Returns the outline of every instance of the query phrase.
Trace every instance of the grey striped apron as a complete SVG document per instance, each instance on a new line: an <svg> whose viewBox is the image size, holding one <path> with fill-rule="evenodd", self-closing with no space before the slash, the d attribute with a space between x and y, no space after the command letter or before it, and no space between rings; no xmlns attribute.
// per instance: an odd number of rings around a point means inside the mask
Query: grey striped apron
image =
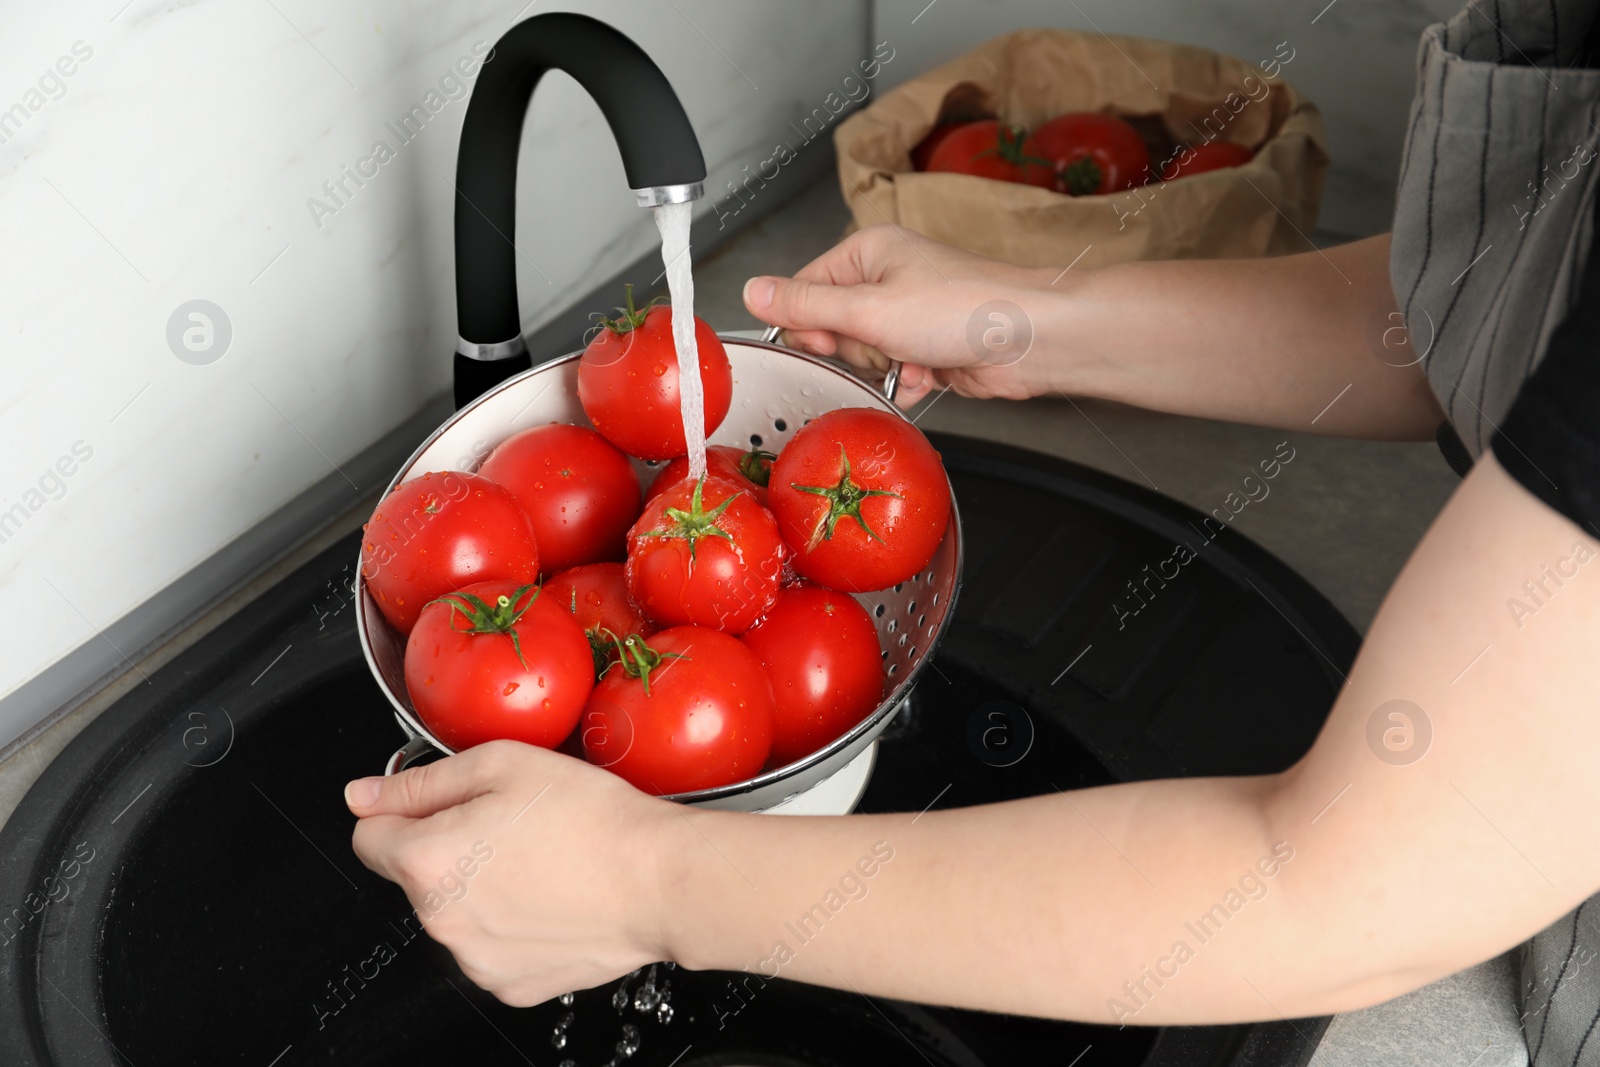
<svg viewBox="0 0 1600 1067"><path fill-rule="evenodd" d="M1600 0L1481 0L1423 34L1418 56L1418 83L1402 163L1392 241L1391 280L1409 335L1449 421L1440 445L1468 463L1482 453L1569 307L1590 247L1600 144L1600 71L1583 68L1596 61L1591 37ZM1593 898L1526 944L1520 952L1519 1006L1534 1067L1600 1067L1600 905Z"/></svg>
<svg viewBox="0 0 1600 1067"><path fill-rule="evenodd" d="M1450 20L1425 30L1419 49L1418 86L1402 161L1392 242L1391 279L1414 351L1421 353L1430 384L1471 457L1480 455L1568 308L1587 252L1600 146L1600 71L1571 67L1583 59L1597 4L1566 0L1478 0Z"/></svg>

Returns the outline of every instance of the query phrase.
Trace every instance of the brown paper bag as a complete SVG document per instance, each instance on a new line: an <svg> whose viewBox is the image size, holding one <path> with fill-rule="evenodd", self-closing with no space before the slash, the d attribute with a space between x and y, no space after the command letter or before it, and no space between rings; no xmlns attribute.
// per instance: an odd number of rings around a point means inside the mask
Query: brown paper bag
<svg viewBox="0 0 1600 1067"><path fill-rule="evenodd" d="M1307 250L1328 166L1321 113L1284 78L1295 52L1287 43L1259 66L1187 45L1048 29L1029 29L1002 36L883 95L836 127L835 138L841 187L857 227L890 221L952 245L1026 266L1066 265L1081 253L1085 267L1131 260L1260 256ZM975 110L1032 128L1065 111L1107 111L1134 122L1154 145L1150 159L1157 174L1175 146L1225 139L1258 150L1250 163L1106 195L1075 197L1041 188L964 175L914 172L908 153L945 116L969 117Z"/></svg>

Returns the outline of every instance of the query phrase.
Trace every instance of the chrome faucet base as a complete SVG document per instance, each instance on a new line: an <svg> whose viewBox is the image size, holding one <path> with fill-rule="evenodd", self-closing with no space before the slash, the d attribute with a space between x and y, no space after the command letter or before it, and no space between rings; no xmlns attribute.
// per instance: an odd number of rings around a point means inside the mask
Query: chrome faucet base
<svg viewBox="0 0 1600 1067"><path fill-rule="evenodd" d="M528 351L526 343L521 333L505 341L487 344L470 342L458 336L455 352L467 358L482 361L495 361L521 355Z"/></svg>
<svg viewBox="0 0 1600 1067"><path fill-rule="evenodd" d="M688 202L702 198L704 194L704 184L702 180L690 183L633 189L638 207L651 207L667 204Z"/></svg>

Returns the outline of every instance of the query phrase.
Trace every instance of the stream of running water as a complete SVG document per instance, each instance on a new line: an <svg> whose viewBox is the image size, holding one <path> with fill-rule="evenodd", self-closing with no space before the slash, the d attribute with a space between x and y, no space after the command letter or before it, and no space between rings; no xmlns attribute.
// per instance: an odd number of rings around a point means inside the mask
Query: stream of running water
<svg viewBox="0 0 1600 1067"><path fill-rule="evenodd" d="M689 241L692 203L684 202L651 207L651 211L660 234L671 305L672 329L679 373L680 408L685 432L690 477L697 479L706 472L706 451L703 385L695 335L694 294Z"/></svg>

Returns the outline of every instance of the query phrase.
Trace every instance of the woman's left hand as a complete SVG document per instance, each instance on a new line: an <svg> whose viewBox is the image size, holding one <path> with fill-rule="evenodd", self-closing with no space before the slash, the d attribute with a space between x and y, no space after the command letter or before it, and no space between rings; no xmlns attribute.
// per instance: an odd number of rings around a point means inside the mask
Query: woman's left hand
<svg viewBox="0 0 1600 1067"><path fill-rule="evenodd" d="M346 786L346 802L359 819L352 838L355 852L368 868L400 885L429 934L452 952L468 978L512 1006L531 1006L569 991L591 988L651 962L667 959L658 858L679 815L670 803L642 794L618 777L574 758L517 742L496 741L387 778L362 778Z"/></svg>

